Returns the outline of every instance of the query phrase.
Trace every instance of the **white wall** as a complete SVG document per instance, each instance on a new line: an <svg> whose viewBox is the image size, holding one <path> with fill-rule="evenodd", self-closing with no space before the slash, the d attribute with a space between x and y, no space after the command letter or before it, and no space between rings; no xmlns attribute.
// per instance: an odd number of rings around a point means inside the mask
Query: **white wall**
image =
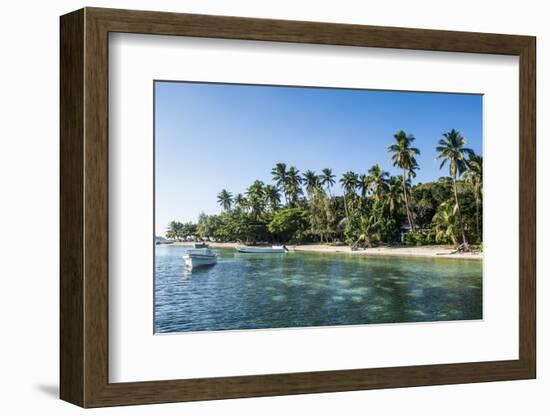
<svg viewBox="0 0 550 416"><path fill-rule="evenodd" d="M88 414L206 415L211 414L269 415L310 413L323 414L387 414L456 415L489 413L503 415L522 414L537 415L547 414L550 405L547 396L550 386L550 361L546 360L544 348L548 335L542 328L545 301L550 302L543 279L548 260L543 259L543 234L550 235L549 222L542 219L542 210L550 208L547 193L543 196L543 182L548 180L548 170L541 166L550 155L550 146L542 140L545 106L550 97L547 59L550 55L550 29L544 2L527 0L519 2L464 0L460 2L416 1L355 2L350 0L308 2L293 0L262 1L168 0L81 1L53 0L46 2L20 0L3 4L0 20L2 60L0 66L0 141L0 176L2 195L0 210L2 237L0 241L0 314L2 325L0 349L0 408L4 414L29 414L33 411L49 414L68 415L82 412L78 408L57 400L58 364L58 16L83 6L97 6L307 20L537 35L538 39L538 75L539 245L538 249L539 267L539 376L539 380L360 392L148 406L88 411Z"/></svg>

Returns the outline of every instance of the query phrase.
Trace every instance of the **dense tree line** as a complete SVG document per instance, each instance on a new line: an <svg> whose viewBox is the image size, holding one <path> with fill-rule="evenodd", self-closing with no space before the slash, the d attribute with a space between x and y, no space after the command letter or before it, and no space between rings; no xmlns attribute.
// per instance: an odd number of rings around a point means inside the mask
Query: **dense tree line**
<svg viewBox="0 0 550 416"><path fill-rule="evenodd" d="M415 137L399 130L394 136L394 141L388 148L393 166L400 170L400 175L392 176L377 164L361 175L350 170L337 179L330 168L325 168L319 174L309 169L302 173L294 166L278 163L271 171L273 183L266 184L259 180L254 181L243 194L234 194L224 188L216 197L223 212L216 215L201 214L196 224L171 221L165 236L170 239L211 238L222 241L297 243L317 242L324 243L342 242L353 247L404 243L409 245L452 244L467 250L471 244L482 243L482 157L466 147L466 140L459 131L452 129L436 143L437 159L441 161L440 170L446 174L435 181L426 183L413 183L419 166L416 159L421 151L413 146ZM343 195L335 195L333 190L338 179Z"/></svg>

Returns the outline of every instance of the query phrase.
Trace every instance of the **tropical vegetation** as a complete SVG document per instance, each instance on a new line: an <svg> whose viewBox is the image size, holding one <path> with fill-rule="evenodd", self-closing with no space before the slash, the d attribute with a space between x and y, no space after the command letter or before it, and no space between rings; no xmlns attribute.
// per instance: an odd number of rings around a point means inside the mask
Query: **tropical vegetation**
<svg viewBox="0 0 550 416"><path fill-rule="evenodd" d="M272 184L256 180L242 193L235 194L223 188L216 197L222 212L215 215L200 214L197 223L184 223L173 221L167 226L166 237L174 240L195 239L214 239L218 241L239 241L250 244L259 242L348 244L354 248L388 244L424 245L429 244L451 244L461 250L469 250L472 244L482 246L482 202L483 188L482 157L466 146L466 139L458 130L452 129L435 142L435 146L442 176L433 182L415 183L416 171L420 169L417 158L421 151L414 146L415 136L399 130L387 148L391 163L401 174L392 177L380 164L365 168L365 172L346 171L338 178L328 166L318 173L312 170L301 171L295 166L278 163L271 169ZM341 195L336 195L334 189L337 182L342 189Z"/></svg>

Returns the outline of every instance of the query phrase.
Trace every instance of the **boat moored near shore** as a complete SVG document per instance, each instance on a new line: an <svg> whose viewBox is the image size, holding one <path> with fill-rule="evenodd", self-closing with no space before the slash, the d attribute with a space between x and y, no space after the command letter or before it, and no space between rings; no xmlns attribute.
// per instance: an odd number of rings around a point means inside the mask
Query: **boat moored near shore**
<svg viewBox="0 0 550 416"><path fill-rule="evenodd" d="M261 247L243 246L237 246L235 247L238 252L245 253L286 253L289 251L285 245L280 246Z"/></svg>
<svg viewBox="0 0 550 416"><path fill-rule="evenodd" d="M185 263L185 267L188 269L191 269L203 266L209 266L213 265L217 263L217 255L206 245L195 245L196 248L189 249L182 257Z"/></svg>

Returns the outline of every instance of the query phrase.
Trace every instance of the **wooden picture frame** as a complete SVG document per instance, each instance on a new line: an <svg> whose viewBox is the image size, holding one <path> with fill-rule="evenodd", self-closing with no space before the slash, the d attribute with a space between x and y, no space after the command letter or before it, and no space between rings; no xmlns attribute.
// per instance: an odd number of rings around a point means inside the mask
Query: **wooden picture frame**
<svg viewBox="0 0 550 416"><path fill-rule="evenodd" d="M536 248L535 57L535 37L322 23L92 8L86 8L61 16L61 72L60 111L61 148L60 337L60 395L62 399L83 407L93 407L327 392L536 378L535 282ZM519 359L515 360L298 373L123 383L109 383L108 374L108 171L108 36L110 32L287 42L509 55L518 56L520 68L519 93L520 134L519 155L520 164L519 251Z"/></svg>

